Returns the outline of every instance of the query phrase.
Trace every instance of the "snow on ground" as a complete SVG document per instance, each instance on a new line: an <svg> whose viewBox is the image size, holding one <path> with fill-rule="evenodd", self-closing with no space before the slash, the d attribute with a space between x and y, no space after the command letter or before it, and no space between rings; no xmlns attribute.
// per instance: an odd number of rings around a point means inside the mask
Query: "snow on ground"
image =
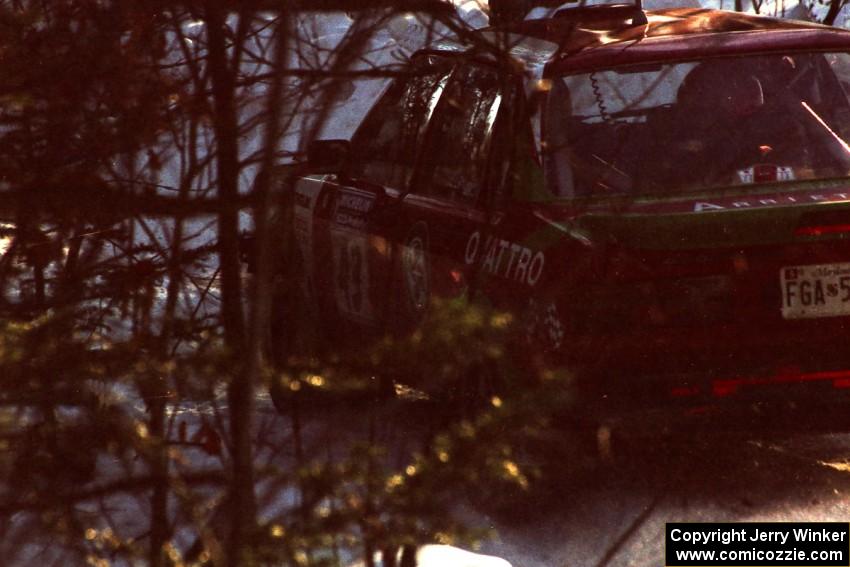
<svg viewBox="0 0 850 567"><path fill-rule="evenodd" d="M510 563L498 557L473 553L456 547L445 545L425 545L419 549L416 555L416 567L511 567ZM365 562L358 561L348 567L365 567ZM375 562L375 567L383 567L380 557L376 555ZM400 552L397 560L400 560Z"/></svg>

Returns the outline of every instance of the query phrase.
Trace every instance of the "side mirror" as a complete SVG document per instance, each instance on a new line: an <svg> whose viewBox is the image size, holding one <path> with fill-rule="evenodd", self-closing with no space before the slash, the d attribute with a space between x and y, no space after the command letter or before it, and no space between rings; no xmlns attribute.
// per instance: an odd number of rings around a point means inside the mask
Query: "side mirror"
<svg viewBox="0 0 850 567"><path fill-rule="evenodd" d="M319 170L325 172L339 172L344 168L348 161L350 154L350 143L348 140L336 139L330 140L314 140L309 143L307 151L308 166L312 169Z"/></svg>

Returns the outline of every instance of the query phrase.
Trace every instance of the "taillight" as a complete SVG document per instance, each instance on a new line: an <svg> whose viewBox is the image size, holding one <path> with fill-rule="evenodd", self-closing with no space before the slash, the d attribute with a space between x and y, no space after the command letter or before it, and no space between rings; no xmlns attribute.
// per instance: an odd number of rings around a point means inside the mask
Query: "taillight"
<svg viewBox="0 0 850 567"><path fill-rule="evenodd" d="M795 231L795 236L819 236L827 234L850 233L850 224L834 224L830 225L824 225L806 226L798 227Z"/></svg>
<svg viewBox="0 0 850 567"><path fill-rule="evenodd" d="M850 370L814 372L807 373L803 372L779 372L771 376L757 377L742 377L727 379L717 379L712 382L712 394L716 397L725 397L735 394L741 387L745 387L814 382L831 382L833 387L837 389L850 388Z"/></svg>
<svg viewBox="0 0 850 567"><path fill-rule="evenodd" d="M680 386L671 388L669 393L671 397L680 398L690 397L697 396L700 392L700 388L697 386Z"/></svg>
<svg viewBox="0 0 850 567"><path fill-rule="evenodd" d="M796 237L817 236L831 234L850 233L850 210L843 209L837 209L808 212L802 216L794 233Z"/></svg>

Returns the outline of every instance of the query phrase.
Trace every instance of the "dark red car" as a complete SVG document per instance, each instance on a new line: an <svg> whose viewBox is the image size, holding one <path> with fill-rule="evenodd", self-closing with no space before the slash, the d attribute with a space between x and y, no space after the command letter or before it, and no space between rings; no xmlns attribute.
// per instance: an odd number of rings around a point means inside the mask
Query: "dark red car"
<svg viewBox="0 0 850 567"><path fill-rule="evenodd" d="M850 176L850 32L828 27L713 10L681 9L644 12L633 5L564 9L552 18L480 31L472 49L427 50L414 56L408 73L393 81L350 140L314 142L309 156L316 172L295 181L295 230L304 265L305 285L328 326L383 330L415 325L435 295L454 296L469 290L520 317L533 348L576 371L586 392L597 397L717 399L778 392L788 401L790 389L834 392L850 386Z"/></svg>

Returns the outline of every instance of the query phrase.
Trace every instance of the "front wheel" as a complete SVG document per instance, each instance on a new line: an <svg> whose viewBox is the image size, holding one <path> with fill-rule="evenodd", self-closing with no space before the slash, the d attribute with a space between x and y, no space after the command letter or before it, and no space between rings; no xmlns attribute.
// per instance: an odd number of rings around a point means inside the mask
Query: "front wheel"
<svg viewBox="0 0 850 567"><path fill-rule="evenodd" d="M283 414L292 410L293 397L298 393L281 380L281 372L302 366L306 360L320 354L322 332L318 307L303 278L303 258L297 252L293 257L291 266L276 277L272 292L267 339L267 351L268 359L275 371L269 386L269 393L276 409Z"/></svg>

